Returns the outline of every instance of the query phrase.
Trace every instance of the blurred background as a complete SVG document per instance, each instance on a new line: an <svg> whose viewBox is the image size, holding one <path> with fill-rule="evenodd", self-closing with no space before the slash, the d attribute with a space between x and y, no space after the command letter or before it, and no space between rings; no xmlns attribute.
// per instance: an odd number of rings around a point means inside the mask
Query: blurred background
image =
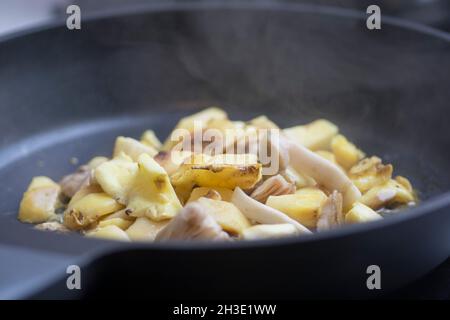
<svg viewBox="0 0 450 320"><path fill-rule="evenodd" d="M66 16L65 11L68 5L73 4L79 5L82 11L82 15L98 13L107 10L112 10L149 3L183 2L184 0L173 1L169 0L59 0L0 0L0 35L21 30L46 23L53 20L60 20ZM285 2L310 3L332 5L347 8L352 8L364 11L369 5L374 4L379 5L383 14L399 17L422 23L446 31L450 31L450 0L383 0L379 1L375 0L281 0ZM215 1L217 0L199 0L196 2ZM259 0L246 0L250 2Z"/></svg>

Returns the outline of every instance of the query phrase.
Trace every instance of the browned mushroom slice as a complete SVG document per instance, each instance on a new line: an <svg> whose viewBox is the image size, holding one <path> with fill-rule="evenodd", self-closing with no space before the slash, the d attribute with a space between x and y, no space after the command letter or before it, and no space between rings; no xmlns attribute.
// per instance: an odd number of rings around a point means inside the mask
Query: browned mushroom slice
<svg viewBox="0 0 450 320"><path fill-rule="evenodd" d="M343 204L343 199L341 194L337 191L333 191L321 208L319 212L319 217L317 223L317 231L320 231L332 229L344 223Z"/></svg>
<svg viewBox="0 0 450 320"><path fill-rule="evenodd" d="M262 203L265 203L268 197L271 196L290 194L295 193L296 189L295 185L286 181L280 174L275 176L271 177L265 181L259 186L251 193L251 197L256 200Z"/></svg>
<svg viewBox="0 0 450 320"><path fill-rule="evenodd" d="M230 238L227 233L225 233L215 219L206 212L206 208L197 202L192 202L185 206L169 224L157 234L155 241L176 240L211 240L215 241L220 240L229 240Z"/></svg>
<svg viewBox="0 0 450 320"><path fill-rule="evenodd" d="M358 188L363 194L365 193L373 187L387 183L392 177L393 167L391 164L385 165L382 162L380 158L373 156L372 157L363 159L354 166L349 170L349 177Z"/></svg>
<svg viewBox="0 0 450 320"><path fill-rule="evenodd" d="M87 186L91 184L96 184L95 180L93 170L103 163L109 160L105 157L95 157L85 165L80 166L77 171L71 174L64 176L59 183L61 187L62 192L66 197L71 198L82 188Z"/></svg>
<svg viewBox="0 0 450 320"><path fill-rule="evenodd" d="M84 165L79 167L77 171L71 174L64 176L59 183L60 184L62 193L69 198L72 198L77 191L86 186L90 183L92 169L88 165Z"/></svg>

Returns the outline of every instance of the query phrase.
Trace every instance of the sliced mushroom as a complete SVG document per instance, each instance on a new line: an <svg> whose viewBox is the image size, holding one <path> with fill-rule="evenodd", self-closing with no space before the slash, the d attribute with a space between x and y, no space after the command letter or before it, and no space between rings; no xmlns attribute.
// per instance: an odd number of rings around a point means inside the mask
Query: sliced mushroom
<svg viewBox="0 0 450 320"><path fill-rule="evenodd" d="M63 177L59 183L60 184L62 193L68 198L72 198L75 194L78 191L82 188L96 183L93 170L94 170L100 165L109 159L105 157L95 157L86 164L79 167L76 172L70 174Z"/></svg>
<svg viewBox="0 0 450 320"><path fill-rule="evenodd" d="M247 240L252 240L272 238L279 238L291 236L295 236L300 234L299 230L292 224L259 224L261 225L256 225L248 228L244 230L242 235L242 239Z"/></svg>
<svg viewBox="0 0 450 320"><path fill-rule="evenodd" d="M271 160L267 163L264 162L263 175L267 175L271 176L283 171L287 168L290 162L290 157L289 150L286 145L281 143L279 135L273 135L272 132L265 132L261 133L259 130L258 149L259 160L264 160L265 155Z"/></svg>
<svg viewBox="0 0 450 320"><path fill-rule="evenodd" d="M72 198L77 191L84 187L89 185L92 173L92 169L87 165L84 165L79 167L77 171L71 174L64 176L59 183L60 184L62 193L69 198Z"/></svg>
<svg viewBox="0 0 450 320"><path fill-rule="evenodd" d="M259 140L262 144L267 139L270 152L269 153L271 159L276 161L275 163L278 167L278 172L283 171L287 168L290 162L290 157L289 150L286 145L281 143L280 140L281 137L278 135L274 136L272 133L268 134L266 132L266 136ZM274 167L272 161L271 163L271 167ZM270 173L269 169L268 171L269 175Z"/></svg>
<svg viewBox="0 0 450 320"><path fill-rule="evenodd" d="M173 218L169 224L156 235L155 241L176 240L211 240L215 241L222 240L229 240L230 238L227 233L225 233L213 217L208 214L206 208L197 202L193 202L188 204Z"/></svg>
<svg viewBox="0 0 450 320"><path fill-rule="evenodd" d="M210 189L203 197L214 200L222 200L221 196L216 190L212 189Z"/></svg>
<svg viewBox="0 0 450 320"><path fill-rule="evenodd" d="M20 204L18 218L21 222L32 223L42 223L56 218L56 209L61 205L58 199L60 188L57 184L53 182L53 185L33 187L33 182L24 194Z"/></svg>
<svg viewBox="0 0 450 320"><path fill-rule="evenodd" d="M365 193L373 187L387 183L392 177L393 167L391 164L384 165L379 157L372 156L372 157L363 159L354 166L349 170L349 177L358 188L363 195Z"/></svg>
<svg viewBox="0 0 450 320"><path fill-rule="evenodd" d="M244 152L258 155L258 159L263 165L262 174L265 176L273 176L285 170L289 164L289 150L283 145L279 144L279 135L275 135L272 131L261 131L264 129L248 128L247 132L237 138L236 145L245 145Z"/></svg>
<svg viewBox="0 0 450 320"><path fill-rule="evenodd" d="M319 212L319 217L317 223L317 231L321 231L328 230L332 229L344 223L343 204L343 199L341 194L337 191L333 191L321 208Z"/></svg>
<svg viewBox="0 0 450 320"><path fill-rule="evenodd" d="M275 176L271 177L265 181L259 186L251 193L251 197L256 200L262 203L265 203L268 197L271 196L290 194L295 193L296 189L295 185L286 181L280 174Z"/></svg>
<svg viewBox="0 0 450 320"><path fill-rule="evenodd" d="M152 157L156 155L159 152L154 148L144 144L132 138L120 136L119 135L116 139L113 154L113 159L119 155L123 152L135 161L137 162L140 155L145 153Z"/></svg>
<svg viewBox="0 0 450 320"><path fill-rule="evenodd" d="M52 221L50 222L46 222L35 225L34 228L38 230L45 231L49 231L61 233L65 233L71 231L62 224L56 221Z"/></svg>
<svg viewBox="0 0 450 320"><path fill-rule="evenodd" d="M174 150L170 151L161 151L157 154L154 156L154 160L158 162L158 164L164 168L169 176L176 172L181 165L185 159L191 156L191 152L187 151L177 151Z"/></svg>
<svg viewBox="0 0 450 320"><path fill-rule="evenodd" d="M261 224L280 224L289 223L294 225L302 233L311 233L311 231L296 221L292 219L285 214L275 209L265 205L253 199L238 187L234 191L232 198L232 203L249 219L257 222Z"/></svg>
<svg viewBox="0 0 450 320"><path fill-rule="evenodd" d="M289 151L291 161L290 164L296 171L311 177L320 185L324 186L328 191L336 190L343 195L343 203L344 209L347 209L362 196L358 189L342 170L333 163L323 158L305 147L286 138L281 139L281 143L286 145Z"/></svg>
<svg viewBox="0 0 450 320"><path fill-rule="evenodd" d="M102 157L94 157L86 164L79 167L77 171L62 178L59 184L61 186L61 190L64 195L69 198L72 198L78 190L89 185L96 184L94 174L94 170L100 165L108 160L108 158Z"/></svg>

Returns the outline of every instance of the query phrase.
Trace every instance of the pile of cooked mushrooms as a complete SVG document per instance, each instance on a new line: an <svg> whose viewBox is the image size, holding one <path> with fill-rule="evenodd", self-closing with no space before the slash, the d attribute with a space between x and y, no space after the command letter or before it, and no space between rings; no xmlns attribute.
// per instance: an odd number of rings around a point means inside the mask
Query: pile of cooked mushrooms
<svg viewBox="0 0 450 320"><path fill-rule="evenodd" d="M59 232L77 232L86 236L128 241L205 240L217 241L250 240L309 234L336 228L342 225L367 222L382 219L386 212L393 212L416 203L416 194L407 178L400 176L393 177L393 166L374 156L368 157L338 131L338 127L329 121L320 119L308 124L282 129L266 117L261 116L246 122L230 120L223 110L213 107L182 119L163 145L152 130L145 131L139 141L130 137L117 137L112 157L96 157L56 183L51 178L40 176L33 178L21 201L18 218L23 222L36 224L34 228ZM192 139L199 124L201 128L200 141ZM214 139L204 133L211 129L218 134ZM256 133L259 139L247 139L249 135ZM278 132L277 138L267 132ZM239 143L244 146L239 150L235 147Z"/></svg>

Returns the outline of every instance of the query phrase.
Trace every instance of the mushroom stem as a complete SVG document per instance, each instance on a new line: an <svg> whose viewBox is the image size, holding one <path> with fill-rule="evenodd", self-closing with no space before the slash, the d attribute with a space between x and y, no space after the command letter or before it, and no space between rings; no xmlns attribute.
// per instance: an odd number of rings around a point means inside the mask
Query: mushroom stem
<svg viewBox="0 0 450 320"><path fill-rule="evenodd" d="M161 230L160 230L156 236L155 241L176 240L209 240L213 241L224 240L230 240L228 234L224 232L220 226L212 216L208 214L206 207L197 202L192 202L187 205Z"/></svg>
<svg viewBox="0 0 450 320"><path fill-rule="evenodd" d="M330 161L323 158L305 147L298 144L284 137L282 143L285 143L289 151L290 159L290 165L298 172L311 177L316 180L317 183L323 186L331 192L336 190L343 195L343 200L344 210L349 209L353 203L357 201L362 196L359 190L340 168Z"/></svg>
<svg viewBox="0 0 450 320"><path fill-rule="evenodd" d="M261 203L247 195L244 191L237 186L234 191L231 201L241 212L243 214L248 218L262 224L281 224L288 223L293 225L302 233L311 233L311 231L301 224L291 218L285 214L275 209Z"/></svg>

